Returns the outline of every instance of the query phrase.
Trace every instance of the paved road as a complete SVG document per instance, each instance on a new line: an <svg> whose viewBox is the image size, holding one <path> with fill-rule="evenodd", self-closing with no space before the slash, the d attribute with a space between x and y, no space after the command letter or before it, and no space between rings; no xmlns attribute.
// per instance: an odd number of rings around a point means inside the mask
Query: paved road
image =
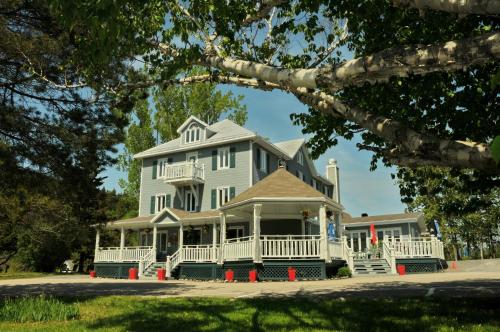
<svg viewBox="0 0 500 332"><path fill-rule="evenodd" d="M436 273L400 276L357 277L352 279L290 282L231 283L217 282L205 282L170 280L161 282L153 280L142 280L136 281L108 279L91 279L87 276L56 276L28 279L6 280L0 282L0 297L26 295L45 294L79 296L134 295L170 297L179 296L185 297L204 296L212 296L236 298L245 298L265 296L281 297L292 296L319 296L323 297L346 298L353 296L360 297L397 297L420 296L437 297L441 296L458 297L469 296L500 297L500 273L496 272L470 272Z"/></svg>

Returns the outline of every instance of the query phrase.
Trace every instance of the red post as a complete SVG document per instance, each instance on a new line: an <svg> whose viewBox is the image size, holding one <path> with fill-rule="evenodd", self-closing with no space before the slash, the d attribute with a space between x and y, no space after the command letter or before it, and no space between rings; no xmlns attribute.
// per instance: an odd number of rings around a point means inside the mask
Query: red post
<svg viewBox="0 0 500 332"><path fill-rule="evenodd" d="M96 272L94 271L90 271L89 275L90 273L90 278L95 278L96 276Z"/></svg>
<svg viewBox="0 0 500 332"><path fill-rule="evenodd" d="M452 261L451 264L451 268L453 269L457 269L457 262L456 261Z"/></svg>
<svg viewBox="0 0 500 332"><path fill-rule="evenodd" d="M397 266L397 270L399 275L405 275L406 273L405 269L405 265L401 264L398 264Z"/></svg>
<svg viewBox="0 0 500 332"><path fill-rule="evenodd" d="M138 278L138 269L134 267L129 269L129 279L133 280L137 280Z"/></svg>
<svg viewBox="0 0 500 332"><path fill-rule="evenodd" d="M166 269L162 268L158 268L157 271L157 278L159 281L166 280Z"/></svg>
<svg viewBox="0 0 500 332"><path fill-rule="evenodd" d="M293 267L289 267L288 270L288 280L291 281L296 281L296 269Z"/></svg>
<svg viewBox="0 0 500 332"><path fill-rule="evenodd" d="M253 269L249 271L249 281L252 282L256 282L257 280L257 270L255 269Z"/></svg>
<svg viewBox="0 0 500 332"><path fill-rule="evenodd" d="M225 276L225 280L229 282L233 282L234 278L234 274L233 270L229 269L227 271L226 269Z"/></svg>

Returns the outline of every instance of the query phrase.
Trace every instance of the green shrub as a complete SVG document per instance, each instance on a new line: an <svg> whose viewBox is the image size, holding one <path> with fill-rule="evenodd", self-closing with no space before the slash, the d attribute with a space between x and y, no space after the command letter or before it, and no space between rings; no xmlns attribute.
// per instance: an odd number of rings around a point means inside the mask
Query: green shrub
<svg viewBox="0 0 500 332"><path fill-rule="evenodd" d="M78 316L79 312L77 305L65 303L55 298L42 296L32 297L8 298L0 302L0 321L25 322L35 322L57 320L68 320L76 318Z"/></svg>
<svg viewBox="0 0 500 332"><path fill-rule="evenodd" d="M352 274L350 269L348 268L350 267L341 267L337 272L336 276L339 278L348 277L352 277Z"/></svg>

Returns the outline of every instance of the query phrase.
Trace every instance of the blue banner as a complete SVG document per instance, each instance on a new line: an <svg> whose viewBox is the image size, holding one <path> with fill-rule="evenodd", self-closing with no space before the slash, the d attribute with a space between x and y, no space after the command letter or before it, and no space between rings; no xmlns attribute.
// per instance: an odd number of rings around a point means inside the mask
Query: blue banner
<svg viewBox="0 0 500 332"><path fill-rule="evenodd" d="M330 240L334 240L336 237L336 235L334 223L329 223L328 226L327 231L328 235L328 239Z"/></svg>
<svg viewBox="0 0 500 332"><path fill-rule="evenodd" d="M440 231L439 225L437 220L434 220L434 225L436 237L441 240L442 239L442 235Z"/></svg>

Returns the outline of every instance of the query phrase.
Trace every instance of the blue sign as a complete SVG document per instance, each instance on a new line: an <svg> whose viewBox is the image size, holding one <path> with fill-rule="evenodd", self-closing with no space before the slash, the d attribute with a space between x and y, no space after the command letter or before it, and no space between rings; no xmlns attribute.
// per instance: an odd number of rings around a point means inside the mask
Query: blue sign
<svg viewBox="0 0 500 332"><path fill-rule="evenodd" d="M441 240L442 239L442 235L440 231L439 225L437 220L434 220L434 225L436 233L436 237Z"/></svg>
<svg viewBox="0 0 500 332"><path fill-rule="evenodd" d="M330 240L334 240L336 237L336 233L334 223L330 223L329 222L327 231L328 235L328 239Z"/></svg>

